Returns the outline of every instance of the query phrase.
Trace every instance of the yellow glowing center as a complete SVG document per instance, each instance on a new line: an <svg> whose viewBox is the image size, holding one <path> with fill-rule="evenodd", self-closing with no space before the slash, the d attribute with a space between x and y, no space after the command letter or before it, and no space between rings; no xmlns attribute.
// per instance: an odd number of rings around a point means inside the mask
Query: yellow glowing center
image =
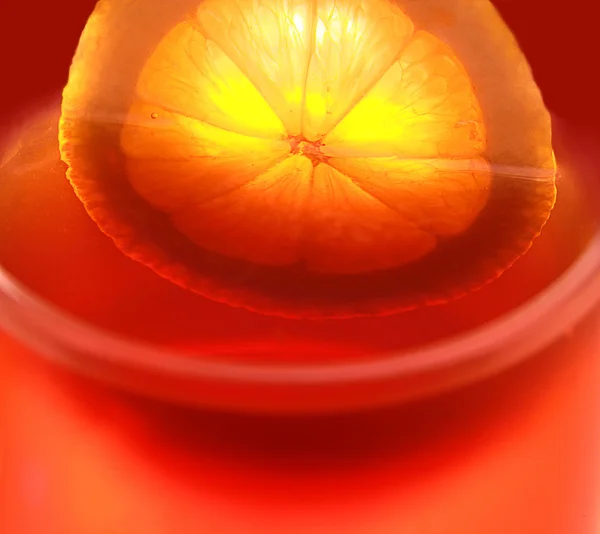
<svg viewBox="0 0 600 534"><path fill-rule="evenodd" d="M453 51L430 33L417 30L405 13L389 0L205 0L192 19L176 26L159 44L142 71L121 139L130 182L138 193L151 204L169 215L175 227L202 248L260 264L282 266L301 262L316 272L352 273L391 268L414 261L435 248L439 237L460 234L473 223L488 199L489 167L481 155L486 145L482 114L469 77Z"/></svg>

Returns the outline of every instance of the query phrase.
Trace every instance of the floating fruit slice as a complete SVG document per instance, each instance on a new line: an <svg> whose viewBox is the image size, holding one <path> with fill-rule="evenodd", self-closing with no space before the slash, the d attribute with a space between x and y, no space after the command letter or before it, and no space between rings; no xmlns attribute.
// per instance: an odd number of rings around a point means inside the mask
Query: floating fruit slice
<svg viewBox="0 0 600 534"><path fill-rule="evenodd" d="M491 4L474 0L424 0L420 3L383 0L207 0L197 3L186 0L171 5L147 0L143 19L126 1L104 0L85 29L65 92L60 130L61 154L69 166L68 176L92 217L123 251L173 281L211 298L264 312L294 316L344 316L390 312L454 298L498 276L529 248L553 208L555 189L549 118L522 54Z"/></svg>

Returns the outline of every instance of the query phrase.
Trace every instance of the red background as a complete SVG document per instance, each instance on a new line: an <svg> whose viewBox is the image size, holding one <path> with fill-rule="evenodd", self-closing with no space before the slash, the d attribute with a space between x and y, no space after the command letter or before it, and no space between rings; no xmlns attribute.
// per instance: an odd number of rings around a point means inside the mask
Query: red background
<svg viewBox="0 0 600 534"><path fill-rule="evenodd" d="M496 4L517 36L529 60L551 111L556 114L597 128L596 124L600 119L599 89L600 79L599 59L600 47L600 4L593 0L571 0L564 2L549 0L494 0ZM43 96L48 89L62 87L66 82L69 63L86 20L93 8L96 0L1 0L0 8L0 108L4 121L25 105Z"/></svg>

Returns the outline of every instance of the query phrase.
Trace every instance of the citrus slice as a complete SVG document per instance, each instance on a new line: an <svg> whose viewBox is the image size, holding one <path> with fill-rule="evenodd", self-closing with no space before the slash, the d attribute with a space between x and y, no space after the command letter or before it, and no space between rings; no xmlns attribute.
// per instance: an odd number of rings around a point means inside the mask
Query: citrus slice
<svg viewBox="0 0 600 534"><path fill-rule="evenodd" d="M499 275L527 250L549 216L555 197L555 172L549 117L521 52L491 4L474 0L424 0L418 3L368 0L179 0L171 5L146 0L143 17L127 1L101 1L82 37L64 96L60 132L61 154L69 166L68 176L92 217L123 251L177 283L214 299L268 313L298 316L347 316L395 311L460 296Z"/></svg>

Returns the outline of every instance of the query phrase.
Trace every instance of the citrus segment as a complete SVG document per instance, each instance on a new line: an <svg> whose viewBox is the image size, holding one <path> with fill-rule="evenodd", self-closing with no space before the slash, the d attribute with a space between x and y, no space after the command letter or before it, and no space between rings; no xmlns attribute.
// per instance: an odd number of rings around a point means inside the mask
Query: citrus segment
<svg viewBox="0 0 600 534"><path fill-rule="evenodd" d="M309 269L320 272L349 274L390 268L413 261L424 255L435 247L435 238L401 214L388 207L353 183L350 179L329 165L320 165L315 168L311 192L304 221L305 227L304 253Z"/></svg>
<svg viewBox="0 0 600 534"><path fill-rule="evenodd" d="M279 139L285 132L282 122L247 77L214 41L208 40L189 23L185 22L175 27L160 43L145 66L137 86L138 97L162 110L169 110L184 116L200 120L212 125L241 134Z"/></svg>
<svg viewBox="0 0 600 534"><path fill-rule="evenodd" d="M285 126L289 135L301 135L304 91L308 67L313 48L316 0L204 0L197 9L194 27L226 53L263 96L277 114Z"/></svg>
<svg viewBox="0 0 600 534"><path fill-rule="evenodd" d="M309 159L299 154L288 158L233 192L205 203L189 204L185 210L173 216L173 222L178 229L200 246L215 252L265 265L288 265L301 260L299 243L303 230L306 200L310 190L313 165Z"/></svg>
<svg viewBox="0 0 600 534"><path fill-rule="evenodd" d="M452 50L438 39L423 30L415 34L398 59L373 88L350 112L324 140L327 154L341 156L387 156L437 158L469 158L479 155L485 147L485 135L481 110L477 100L472 82Z"/></svg>
<svg viewBox="0 0 600 534"><path fill-rule="evenodd" d="M164 111L154 112L157 108L139 100L132 106L121 134L121 146L123 153L127 156L126 163L128 179L138 193L154 206L168 213L178 212L189 205L195 205L223 195L256 178L287 156L290 147L287 142L240 135L176 113Z"/></svg>
<svg viewBox="0 0 600 534"><path fill-rule="evenodd" d="M413 24L399 7L390 2L366 2L362 0L349 0L342 2L334 0L318 0L317 5L313 51L306 83L303 134L306 138L313 141L321 138L330 131L379 80L395 61L413 33Z"/></svg>
<svg viewBox="0 0 600 534"><path fill-rule="evenodd" d="M469 160L445 160L441 159L421 160L398 159L393 157L385 158L333 158L329 160L331 165L351 178L357 186L425 231L438 236L449 236L461 233L471 225L488 201L492 176L490 167L483 159Z"/></svg>

